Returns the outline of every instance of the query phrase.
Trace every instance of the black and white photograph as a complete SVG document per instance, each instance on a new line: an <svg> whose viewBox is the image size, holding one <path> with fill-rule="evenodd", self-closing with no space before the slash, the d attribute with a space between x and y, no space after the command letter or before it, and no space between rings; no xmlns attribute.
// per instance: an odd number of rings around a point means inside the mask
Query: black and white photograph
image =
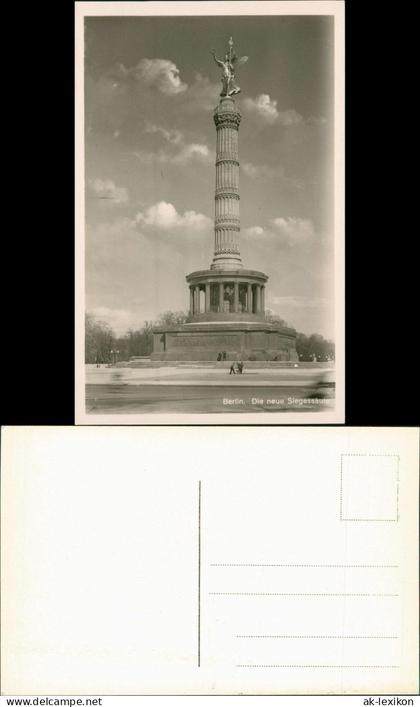
<svg viewBox="0 0 420 707"><path fill-rule="evenodd" d="M344 5L340 2L109 3L77 3L76 20L76 418L78 423L291 423L344 422Z"/></svg>

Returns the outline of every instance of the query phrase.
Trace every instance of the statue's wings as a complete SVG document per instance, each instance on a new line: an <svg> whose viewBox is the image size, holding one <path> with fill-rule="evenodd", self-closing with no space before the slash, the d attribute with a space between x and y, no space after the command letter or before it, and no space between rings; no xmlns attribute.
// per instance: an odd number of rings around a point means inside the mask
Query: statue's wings
<svg viewBox="0 0 420 707"><path fill-rule="evenodd" d="M248 61L248 56L243 56L241 57L235 57L235 63L238 65L236 66L240 66L244 64Z"/></svg>

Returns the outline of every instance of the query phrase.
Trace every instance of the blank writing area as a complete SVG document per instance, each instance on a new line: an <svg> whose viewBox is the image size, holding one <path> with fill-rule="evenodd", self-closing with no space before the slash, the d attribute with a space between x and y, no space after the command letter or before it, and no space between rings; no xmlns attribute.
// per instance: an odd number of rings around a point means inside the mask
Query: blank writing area
<svg viewBox="0 0 420 707"><path fill-rule="evenodd" d="M259 454L258 464L250 474L202 485L203 549L203 583L205 599L202 627L202 664L221 671L229 665L238 690L252 691L254 686L264 693L301 692L380 692L404 690L406 647L402 617L406 613L400 526L396 523L371 522L347 523L340 520L340 453L334 459L330 449L303 462L303 453L288 457L286 465L279 459L278 470L273 471L273 460Z"/></svg>

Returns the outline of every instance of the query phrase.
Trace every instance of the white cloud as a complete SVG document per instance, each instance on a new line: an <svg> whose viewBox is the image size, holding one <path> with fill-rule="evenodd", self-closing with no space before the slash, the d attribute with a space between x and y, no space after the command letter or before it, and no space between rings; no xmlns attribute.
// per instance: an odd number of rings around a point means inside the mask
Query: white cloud
<svg viewBox="0 0 420 707"><path fill-rule="evenodd" d="M157 88L163 95L181 95L185 100L184 107L186 111L211 110L217 106L221 88L221 84L213 81L197 72L194 76L194 80L190 85L182 81L180 77L180 72L175 63L170 60L157 58L153 59L144 58L136 66L126 68L122 63L115 65L108 74L100 79L100 89L105 95L108 102L127 90L130 80Z"/></svg>
<svg viewBox="0 0 420 707"><path fill-rule="evenodd" d="M210 157L209 149L206 144L202 144L190 143L192 144L185 145L179 153L173 157L171 161L175 163L185 164L195 157L207 161Z"/></svg>
<svg viewBox="0 0 420 707"><path fill-rule="evenodd" d="M293 109L283 111L278 113L278 121L281 125L286 126L301 124L304 122L304 118L296 111Z"/></svg>
<svg viewBox="0 0 420 707"><path fill-rule="evenodd" d="M146 121L145 133L160 134L169 144L177 146L179 152L168 152L164 150L149 152L142 151L134 153L141 161L148 164L159 163L186 164L196 158L202 161L210 161L210 152L207 145L200 143L185 143L183 134L180 130L169 129Z"/></svg>
<svg viewBox="0 0 420 707"><path fill-rule="evenodd" d="M133 153L140 161L146 164L155 164L153 163L167 164L184 165L195 159L206 162L211 160L209 148L204 144L192 143L181 146L178 152L174 153L169 153L163 150L156 152L137 151Z"/></svg>
<svg viewBox="0 0 420 707"><path fill-rule="evenodd" d="M270 98L269 94L261 94L254 99L252 98L245 98L243 101L243 105L245 109L262 119L269 125L278 124L285 126L295 125L303 122L303 117L296 111L292 109L286 111L280 112L277 107L277 100Z"/></svg>
<svg viewBox="0 0 420 707"><path fill-rule="evenodd" d="M282 217L279 217L272 220L272 224L288 245L292 246L310 241L314 235L314 229L312 221L308 219L294 218L289 217L286 219Z"/></svg>
<svg viewBox="0 0 420 707"><path fill-rule="evenodd" d="M270 225L266 227L256 226L250 227L243 230L244 237L251 240L257 237L266 241L277 241L278 243L292 247L310 242L313 238L315 234L312 221L308 219L296 218L289 217L287 218L279 217L270 221Z"/></svg>
<svg viewBox="0 0 420 707"><path fill-rule="evenodd" d="M264 229L260 226L253 226L255 227L251 227L244 229L243 229L242 233L247 237L251 238L260 236L264 236Z"/></svg>
<svg viewBox="0 0 420 707"><path fill-rule="evenodd" d="M90 189L94 192L98 199L102 199L111 203L109 204L115 205L126 204L128 201L128 192L126 188L117 186L112 180L96 178L90 181L89 184Z"/></svg>
<svg viewBox="0 0 420 707"><path fill-rule="evenodd" d="M182 82L179 73L180 73L177 67L171 60L156 58L153 59L145 58L140 61L132 72L135 77L143 80L146 85L156 87L162 93L166 95L174 95L187 91L188 85Z"/></svg>
<svg viewBox="0 0 420 707"><path fill-rule="evenodd" d="M278 117L277 102L276 100L272 100L268 94L261 94L254 99L250 98L245 98L242 103L245 108L251 112L255 112L268 123L273 123L277 121Z"/></svg>
<svg viewBox="0 0 420 707"><path fill-rule="evenodd" d="M139 227L155 227L162 230L177 229L185 229L197 231L202 231L212 227L212 220L203 214L192 211L186 211L183 215L179 214L173 204L164 201L160 201L152 206L144 212L139 212L136 216L136 222Z"/></svg>
<svg viewBox="0 0 420 707"><path fill-rule="evenodd" d="M183 139L183 135L179 130L169 129L147 122L145 128L145 132L148 133L161 134L168 142L173 144L177 144L181 143Z"/></svg>

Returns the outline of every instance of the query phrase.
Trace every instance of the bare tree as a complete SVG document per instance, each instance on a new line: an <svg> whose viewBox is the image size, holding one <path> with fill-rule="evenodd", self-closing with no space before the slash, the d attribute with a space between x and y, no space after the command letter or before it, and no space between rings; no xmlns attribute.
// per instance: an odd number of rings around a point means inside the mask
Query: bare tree
<svg viewBox="0 0 420 707"><path fill-rule="evenodd" d="M115 334L109 325L105 322L97 320L91 313L86 313L85 320L85 363L106 363L111 361L111 351L114 345L115 339Z"/></svg>

